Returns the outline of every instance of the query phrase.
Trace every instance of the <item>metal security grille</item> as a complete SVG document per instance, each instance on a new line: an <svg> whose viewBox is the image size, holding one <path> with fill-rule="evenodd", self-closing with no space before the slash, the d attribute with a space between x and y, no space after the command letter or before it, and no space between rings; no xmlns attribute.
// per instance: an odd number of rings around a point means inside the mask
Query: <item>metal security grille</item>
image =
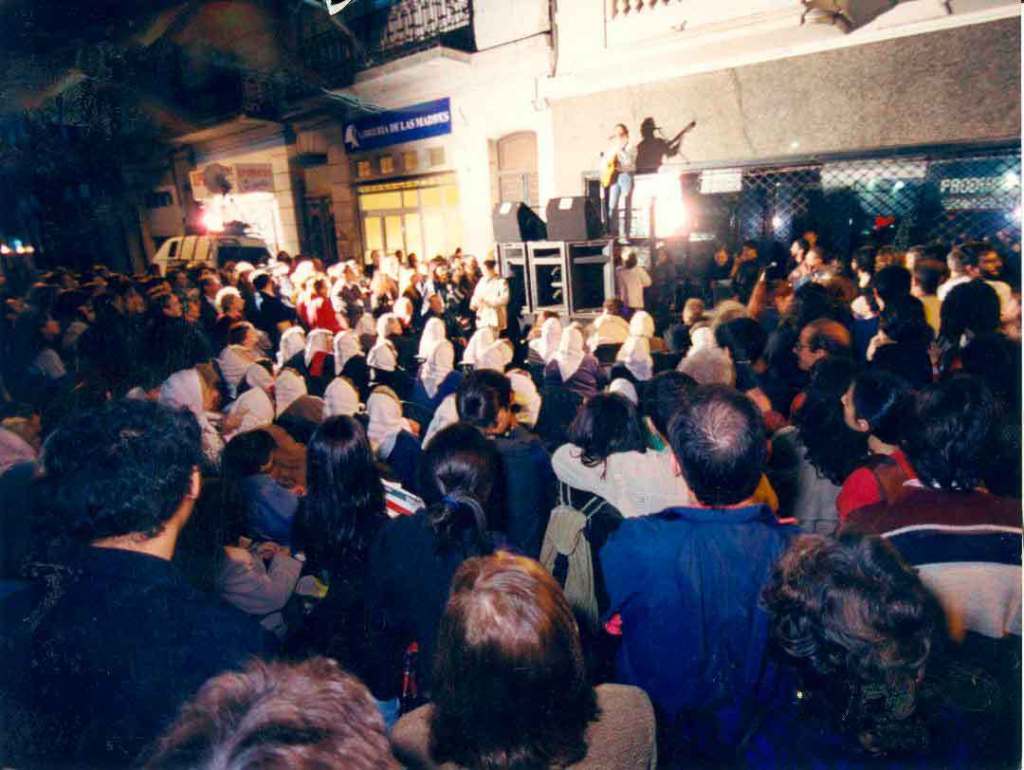
<svg viewBox="0 0 1024 770"><path fill-rule="evenodd" d="M946 244L981 238L1019 240L1021 232L1021 154L1017 149L878 158L727 170L719 169L683 174L687 202L693 209L693 231L699 231L699 238L737 245L744 240L790 242L808 229L814 229L834 255L845 256L863 244L889 244L901 248L938 240ZM702 193L701 175L731 173L736 184L727 192Z"/></svg>

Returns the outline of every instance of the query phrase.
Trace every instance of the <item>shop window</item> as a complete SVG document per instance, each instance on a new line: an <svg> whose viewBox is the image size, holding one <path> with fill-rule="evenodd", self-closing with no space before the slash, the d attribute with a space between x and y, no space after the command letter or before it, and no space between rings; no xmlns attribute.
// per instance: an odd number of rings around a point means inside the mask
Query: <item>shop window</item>
<svg viewBox="0 0 1024 770"><path fill-rule="evenodd" d="M370 211L390 209L402 209L402 193L398 191L394 192L388 192L364 194L359 196L359 200L360 206L363 211Z"/></svg>
<svg viewBox="0 0 1024 770"><path fill-rule="evenodd" d="M445 165L445 153L444 148L438 147L429 149L429 161L431 167L437 167Z"/></svg>
<svg viewBox="0 0 1024 770"><path fill-rule="evenodd" d="M379 162L381 174L393 174L395 169L394 157L390 155L380 156Z"/></svg>
<svg viewBox="0 0 1024 770"><path fill-rule="evenodd" d="M357 162L357 176L361 178L367 178L372 176L372 166L370 160L362 160Z"/></svg>
<svg viewBox="0 0 1024 770"><path fill-rule="evenodd" d="M498 198L491 203L523 201L535 209L539 206L538 166L536 133L531 131L513 133L496 141L497 178L496 193Z"/></svg>
<svg viewBox="0 0 1024 770"><path fill-rule="evenodd" d="M418 153L414 151L411 151L403 153L403 167L406 172L415 171L418 166Z"/></svg>

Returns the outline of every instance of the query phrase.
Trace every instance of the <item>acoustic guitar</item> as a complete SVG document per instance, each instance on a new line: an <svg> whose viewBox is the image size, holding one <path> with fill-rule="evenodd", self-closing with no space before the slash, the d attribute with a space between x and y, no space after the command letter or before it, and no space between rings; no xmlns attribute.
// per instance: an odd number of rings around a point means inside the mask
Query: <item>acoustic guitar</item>
<svg viewBox="0 0 1024 770"><path fill-rule="evenodd" d="M601 171L600 181L601 187L607 189L615 182L619 172L619 163L617 153L613 153L607 158Z"/></svg>

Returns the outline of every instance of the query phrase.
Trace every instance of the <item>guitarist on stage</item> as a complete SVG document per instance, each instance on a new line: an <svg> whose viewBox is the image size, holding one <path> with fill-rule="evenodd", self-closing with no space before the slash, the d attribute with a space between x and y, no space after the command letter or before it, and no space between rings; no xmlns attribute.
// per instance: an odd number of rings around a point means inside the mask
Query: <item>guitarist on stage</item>
<svg viewBox="0 0 1024 770"><path fill-rule="evenodd" d="M609 148L602 155L602 164L601 185L603 189L604 211L604 218L609 235L618 236L618 218L617 213L619 202L623 200L625 215L624 236L628 238L631 221L631 197L635 167L636 149L629 143L629 133L625 124L616 124Z"/></svg>
<svg viewBox="0 0 1024 770"><path fill-rule="evenodd" d="M678 153L683 137L696 126L696 120L692 121L670 140L655 136L655 131L660 131L653 118L647 117L642 122L640 132L643 139L637 144L635 167L637 174L657 173L665 157L673 157Z"/></svg>

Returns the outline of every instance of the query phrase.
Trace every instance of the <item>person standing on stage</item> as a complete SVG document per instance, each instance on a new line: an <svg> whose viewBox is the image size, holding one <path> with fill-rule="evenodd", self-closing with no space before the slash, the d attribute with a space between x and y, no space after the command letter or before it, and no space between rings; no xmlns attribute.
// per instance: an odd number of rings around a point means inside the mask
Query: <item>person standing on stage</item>
<svg viewBox="0 0 1024 770"><path fill-rule="evenodd" d="M489 257L483 262L484 274L476 285L470 304L470 309L477 314L477 327L489 326L501 331L505 330L508 325L507 309L510 297L508 284L506 280L497 274L497 263L493 257Z"/></svg>
<svg viewBox="0 0 1024 770"><path fill-rule="evenodd" d="M635 170L636 148L630 144L629 132L625 125L620 123L616 125L610 146L602 154L602 184L604 188L605 220L608 231L611 235L618 235L618 222L617 211L620 200L624 201L625 215L623 236L628 237L630 230L633 177Z"/></svg>

